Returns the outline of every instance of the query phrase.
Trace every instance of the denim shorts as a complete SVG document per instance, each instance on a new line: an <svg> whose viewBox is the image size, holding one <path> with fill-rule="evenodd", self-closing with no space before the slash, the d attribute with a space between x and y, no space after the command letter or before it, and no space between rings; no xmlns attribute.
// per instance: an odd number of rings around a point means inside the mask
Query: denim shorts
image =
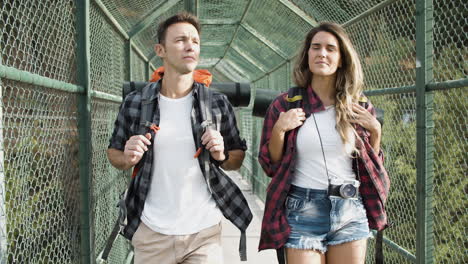
<svg viewBox="0 0 468 264"><path fill-rule="evenodd" d="M287 220L291 228L291 233L285 246L287 248L315 250L325 253L328 245L336 245L357 240L366 239L372 236L368 226L368 221L361 197L345 199L334 196L328 196L326 190L308 189L292 185L285 203Z"/></svg>

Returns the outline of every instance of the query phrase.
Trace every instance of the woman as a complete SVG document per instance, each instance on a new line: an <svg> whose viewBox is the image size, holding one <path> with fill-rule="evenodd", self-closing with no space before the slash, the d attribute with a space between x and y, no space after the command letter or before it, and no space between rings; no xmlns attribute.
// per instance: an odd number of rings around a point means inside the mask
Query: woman
<svg viewBox="0 0 468 264"><path fill-rule="evenodd" d="M369 228L381 230L387 226L386 214L383 207L388 193L390 183L383 165L383 154L380 148L381 126L375 117L375 111L372 106L362 94L363 76L358 56L343 28L335 23L322 23L308 33L294 70L294 80L299 88L291 88L289 92L281 95L272 102L266 114L260 147L259 161L266 173L272 180L268 188L259 249L278 248L278 260L284 264L283 249L288 264L309 263L364 263L365 259L367 238L371 235Z"/></svg>

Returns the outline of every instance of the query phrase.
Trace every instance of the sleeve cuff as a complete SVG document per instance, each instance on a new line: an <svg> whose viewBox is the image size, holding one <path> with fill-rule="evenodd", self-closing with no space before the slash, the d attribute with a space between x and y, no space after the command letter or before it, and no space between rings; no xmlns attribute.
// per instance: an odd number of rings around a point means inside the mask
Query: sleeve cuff
<svg viewBox="0 0 468 264"><path fill-rule="evenodd" d="M116 150L124 151L125 147L125 146L121 144L116 142L113 142L109 144L108 149L111 148L118 149Z"/></svg>
<svg viewBox="0 0 468 264"><path fill-rule="evenodd" d="M212 163L218 167L220 167L223 163L229 159L229 151L225 149L224 151L225 159L221 161L216 160L210 156L210 159Z"/></svg>

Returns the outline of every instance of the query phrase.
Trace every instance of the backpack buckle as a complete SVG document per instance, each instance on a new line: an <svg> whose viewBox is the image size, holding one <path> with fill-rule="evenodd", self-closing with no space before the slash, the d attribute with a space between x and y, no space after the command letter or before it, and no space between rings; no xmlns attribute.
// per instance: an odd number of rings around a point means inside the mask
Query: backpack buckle
<svg viewBox="0 0 468 264"><path fill-rule="evenodd" d="M212 120L206 120L202 122L201 125L202 128L205 129L208 127L212 126L213 124Z"/></svg>

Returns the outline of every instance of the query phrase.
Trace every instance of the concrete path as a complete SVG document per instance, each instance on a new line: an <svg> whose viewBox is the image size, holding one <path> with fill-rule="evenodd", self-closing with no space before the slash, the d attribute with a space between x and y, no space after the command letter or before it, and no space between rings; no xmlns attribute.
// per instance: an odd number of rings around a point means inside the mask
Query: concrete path
<svg viewBox="0 0 468 264"><path fill-rule="evenodd" d="M228 174L242 190L248 202L253 214L253 219L247 230L247 261L241 263L238 248L239 250L240 231L230 222L223 218L222 225L222 242L224 258L224 264L266 264L277 263L276 258L276 250L269 250L258 252L258 246L261 227L261 220L263 216L264 203L252 193L250 185L247 181L243 180L241 175L237 172L228 172Z"/></svg>

